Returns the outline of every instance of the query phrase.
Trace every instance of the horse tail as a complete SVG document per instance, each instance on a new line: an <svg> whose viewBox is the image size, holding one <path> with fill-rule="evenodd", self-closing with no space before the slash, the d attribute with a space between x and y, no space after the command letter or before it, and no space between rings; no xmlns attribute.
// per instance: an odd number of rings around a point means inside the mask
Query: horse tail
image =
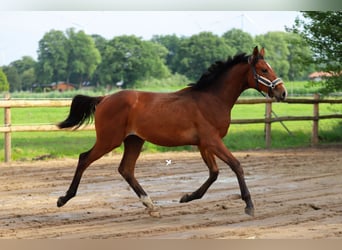
<svg viewBox="0 0 342 250"><path fill-rule="evenodd" d="M75 127L75 129L79 128L82 124L87 123L89 123L92 119L95 112L96 106L96 105L100 103L104 97L104 96L97 97L93 97L82 95L76 95L73 99L71 105L69 114L67 118L63 121L56 125L60 128L60 129L65 128Z"/></svg>

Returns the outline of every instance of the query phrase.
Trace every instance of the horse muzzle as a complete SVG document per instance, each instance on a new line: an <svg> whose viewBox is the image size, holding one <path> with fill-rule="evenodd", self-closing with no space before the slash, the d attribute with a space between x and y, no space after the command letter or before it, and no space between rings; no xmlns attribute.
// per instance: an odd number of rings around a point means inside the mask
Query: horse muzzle
<svg viewBox="0 0 342 250"><path fill-rule="evenodd" d="M277 101L284 101L287 97L287 91L283 83L279 84L276 87L272 89L272 93L274 97L275 97Z"/></svg>

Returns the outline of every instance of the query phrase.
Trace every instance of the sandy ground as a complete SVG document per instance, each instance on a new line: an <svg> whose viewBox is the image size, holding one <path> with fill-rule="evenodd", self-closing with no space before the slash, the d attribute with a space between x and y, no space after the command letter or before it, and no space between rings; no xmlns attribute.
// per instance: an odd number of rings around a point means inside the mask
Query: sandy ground
<svg viewBox="0 0 342 250"><path fill-rule="evenodd" d="M92 238L124 238L193 239L201 238L210 239L214 238L245 239L342 238L342 146L289 150L253 151L238 152L234 153L244 167L247 181L256 209L254 218L244 214L244 202L240 199L237 181L232 171L224 164L218 161L220 168L220 176L202 199L184 204L178 202L181 196L198 188L208 176L208 172L198 153L182 153L142 154L137 165L136 176L149 195L160 208L161 218L150 217L143 206L128 185L118 173L117 168L121 155L106 156L95 163L85 172L78 191L78 195L62 208L56 208L56 199L65 193L70 183L75 169L76 161L72 159L29 162L14 162L10 164L0 164L0 238L27 238L31 239L52 238ZM166 165L166 160L173 160L170 165Z"/></svg>

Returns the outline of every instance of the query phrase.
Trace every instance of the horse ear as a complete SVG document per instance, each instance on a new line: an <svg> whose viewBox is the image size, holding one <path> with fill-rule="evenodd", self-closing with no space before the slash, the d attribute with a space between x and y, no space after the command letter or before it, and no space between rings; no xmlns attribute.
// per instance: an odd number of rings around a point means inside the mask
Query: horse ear
<svg viewBox="0 0 342 250"><path fill-rule="evenodd" d="M263 58L265 54L265 52L264 47L262 47L262 49L260 50L260 54Z"/></svg>
<svg viewBox="0 0 342 250"><path fill-rule="evenodd" d="M256 46L253 51L253 53L248 59L248 63L251 64L255 62L255 61L258 57L259 52L258 50L258 46Z"/></svg>
<svg viewBox="0 0 342 250"><path fill-rule="evenodd" d="M258 46L256 46L253 51L253 57L257 58L256 57L258 56L259 52L258 50Z"/></svg>

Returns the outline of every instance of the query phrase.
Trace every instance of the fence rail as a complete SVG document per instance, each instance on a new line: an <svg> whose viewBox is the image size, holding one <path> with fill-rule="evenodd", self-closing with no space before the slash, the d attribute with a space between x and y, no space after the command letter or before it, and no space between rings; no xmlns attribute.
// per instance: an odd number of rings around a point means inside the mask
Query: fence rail
<svg viewBox="0 0 342 250"><path fill-rule="evenodd" d="M313 145L318 144L318 122L322 119L337 119L342 118L342 114L319 115L319 103L338 104L342 104L342 99L320 99L318 95L314 95L314 99L287 99L284 103L295 104L309 104L313 105L313 116L289 116L277 117L279 116L272 117L272 104L273 100L269 98L265 99L242 99L237 101L236 104L246 105L261 104L265 104L266 106L265 118L249 119L234 119L230 122L233 124L240 124L263 123L265 124L265 138L266 148L271 148L271 124L275 122L292 121L313 120L312 135L311 139ZM47 125L20 125L11 126L11 108L45 107L67 107L71 105L71 100L12 100L8 98L4 100L0 100L0 108L4 108L4 125L0 127L0 132L4 134L4 155L5 153L4 161L8 163L11 159L11 133L16 132L52 131L60 130L56 126L51 124ZM95 125L88 125L81 128L83 130L93 130Z"/></svg>

